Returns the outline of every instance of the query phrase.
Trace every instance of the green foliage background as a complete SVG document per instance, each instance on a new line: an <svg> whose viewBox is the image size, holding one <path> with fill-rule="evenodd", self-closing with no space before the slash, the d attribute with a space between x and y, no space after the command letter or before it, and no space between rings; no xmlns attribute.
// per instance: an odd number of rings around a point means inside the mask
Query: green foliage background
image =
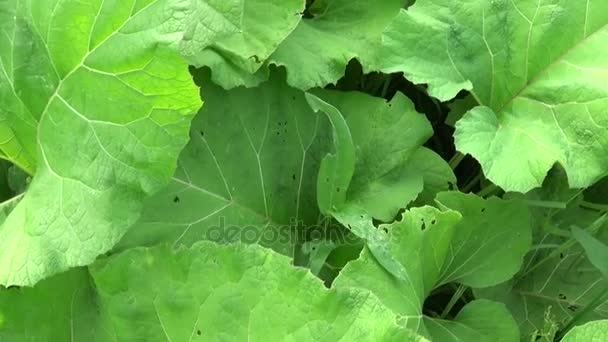
<svg viewBox="0 0 608 342"><path fill-rule="evenodd" d="M531 341L588 341L603 338L608 312L608 223L608 5L607 1L519 0L379 0L0 0L0 253L0 341Z"/></svg>

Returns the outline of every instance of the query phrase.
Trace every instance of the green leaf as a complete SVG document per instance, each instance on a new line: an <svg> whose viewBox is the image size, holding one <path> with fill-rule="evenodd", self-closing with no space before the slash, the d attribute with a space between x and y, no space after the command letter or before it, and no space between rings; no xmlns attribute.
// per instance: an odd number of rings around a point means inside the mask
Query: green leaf
<svg viewBox="0 0 608 342"><path fill-rule="evenodd" d="M241 85L254 86L269 78L266 65L258 74L254 75L278 46L295 28L301 20L301 13L304 9L304 0L298 0L227 0L192 0L191 6L183 40L180 44L182 54L196 67L206 66L211 68L213 82L227 89Z"/></svg>
<svg viewBox="0 0 608 342"><path fill-rule="evenodd" d="M402 11L385 32L383 52L384 59L379 68L386 72L403 71L411 82L429 84L429 93L441 100L451 99L462 89L469 90L481 106L467 113L456 125L455 141L459 151L473 155L481 164L486 177L504 189L524 192L540 186L550 168L557 162L566 169L570 185L579 188L589 186L608 172L608 137L605 133L608 120L605 110L608 100L608 85L605 81L607 64L602 52L608 44L608 17L602 14L608 11L608 3L599 0L559 3L544 1L531 2L526 0L474 1L463 4L445 0L418 2L406 11Z"/></svg>
<svg viewBox="0 0 608 342"><path fill-rule="evenodd" d="M336 243L332 241L328 240L324 240L320 240L312 241L304 243L302 247L302 253L308 256L308 265L306 265L311 271L315 276L320 276L324 266L325 266L329 256L337 247Z"/></svg>
<svg viewBox="0 0 608 342"><path fill-rule="evenodd" d="M325 110L330 116L314 113L303 93L284 84L284 78L277 72L266 82L255 88L237 88L227 91L213 84L203 72L198 74L207 102L192 124L190 142L180 157L178 169L171 184L166 190L147 201L143 217L118 246L119 250L143 244L148 245L163 241L188 245L200 240L210 239L215 241L260 243L286 255L293 255L296 246L307 241L304 234L328 237L331 228L327 228L317 203L326 211L341 205L348 193L350 177L355 166L351 128L346 126L351 120L358 139L355 146L367 146L363 156L369 160L373 154L385 155L384 169L373 169L378 174L405 168L399 182L408 185L409 177L423 180L428 183L427 198L444 189L454 177L450 170L445 171L444 162L434 152L419 147L425 139L416 133L406 139L380 139L402 128L408 132L407 125L428 127L421 115L415 113L402 96L389 103L358 93L344 93L316 90L308 99ZM391 203L391 215L414 199L418 191L407 191L383 202ZM339 161L334 165L340 173L334 175L322 157L335 152ZM379 125L373 137L367 137L360 131L364 125ZM363 163L354 175L360 179L373 178ZM347 123L332 104L347 110ZM395 183L386 183L386 194L394 193ZM392 147L406 151L392 157ZM411 153L414 161L410 163L408 157ZM400 123L393 131L394 122ZM349 103L356 98L355 106Z"/></svg>
<svg viewBox="0 0 608 342"><path fill-rule="evenodd" d="M460 215L454 211L442 212L430 207L413 208L405 214L402 220L390 225L381 225L380 230L388 233L386 245L390 256L396 260L406 276L401 279L386 271L379 259L371 253L369 249L364 249L359 259L348 264L339 275L335 281L333 288L348 287L355 287L368 289L377 295L384 303L388 307L398 314L403 325L416 329L420 329L421 334L426 331L422 322L422 306L439 270L435 267L425 267L428 263L432 266L435 260L441 265L445 256L445 248L452 236L455 223L460 219ZM430 234L433 238L433 243L441 247L436 249L438 254L429 260L420 256L425 252L425 236ZM436 228L432 230L424 231L420 229L421 220L435 220ZM425 281L425 272L431 272L426 276L430 279ZM426 281L431 284L425 286Z"/></svg>
<svg viewBox="0 0 608 342"><path fill-rule="evenodd" d="M499 341L519 341L519 336L517 326L511 315L505 306L499 303L481 299L473 301L464 306L455 318L451 321L447 320L432 319L426 318L425 321L431 336L437 341L445 342L476 341L494 342Z"/></svg>
<svg viewBox="0 0 608 342"><path fill-rule="evenodd" d="M422 174L423 182L423 188L415 202L416 205L425 204L431 204L435 198L437 194L443 191L452 190L456 187L457 181L456 177L452 169L446 161L442 157L432 150L423 146L418 149L409 159L407 170L403 173L412 176L414 172Z"/></svg>
<svg viewBox="0 0 608 342"><path fill-rule="evenodd" d="M31 54L32 51L39 51L44 49L44 43L39 39L30 39L35 33L34 26L27 25L21 14L20 2L15 0L0 2L0 34L0 151L3 156L30 173L35 172L37 151L36 140L37 122L45 105L39 101L50 96L58 81L47 54ZM36 84L27 78L31 70L34 75L46 76L36 80ZM24 68L17 69L18 64L24 64ZM28 60L27 64L19 62L23 60Z"/></svg>
<svg viewBox="0 0 608 342"><path fill-rule="evenodd" d="M535 269L524 277L518 277L513 280L495 287L475 291L476 295L485 298L502 302L509 308L519 325L523 340L527 340L541 332L546 324L546 311L550 307L551 319L559 328L564 327L578 312L582 310L596 297L606 290L608 283L604 278L584 257L584 252L577 247L562 252L550 257L539 267ZM585 316L585 321L597 319L608 318L608 303L604 303ZM531 253L534 258L527 261L523 272L547 255L538 250ZM551 239L545 238L542 243L551 243Z"/></svg>
<svg viewBox="0 0 608 342"><path fill-rule="evenodd" d="M597 239L592 235L582 229L577 227L573 227L572 230L573 237L578 241L584 249L588 258L591 263L595 267L608 279L608 246Z"/></svg>
<svg viewBox="0 0 608 342"><path fill-rule="evenodd" d="M433 151L418 152L433 133L431 125L425 117L416 111L412 102L402 94L398 94L389 102L357 92L342 93L338 92L324 92L318 95L333 105L344 115L353 141L356 153L355 169L348 190L347 199L349 203L362 207L374 218L384 221L390 221L394 219L399 210L415 199L422 190L427 170L440 162L433 163ZM429 165L419 165L425 162L417 158L413 160L416 153L425 154L424 159L429 158ZM447 181L442 182L447 188Z"/></svg>
<svg viewBox="0 0 608 342"><path fill-rule="evenodd" d="M324 225L318 224L323 220L317 205L316 182L321 160L332 144L331 127L326 116L312 111L302 91L287 86L282 75L274 72L270 80L254 88L237 88L227 91L211 82L207 73L197 73L197 79L205 96L205 105L192 123L191 139L179 158L178 168L168 188L147 201L142 219L127 235L117 249L122 249L143 244L148 245L166 241L178 245L188 245L201 240L224 242L242 241L249 243L259 243L287 255L293 255L297 245L306 241L298 233L307 228L326 238Z"/></svg>
<svg viewBox="0 0 608 342"><path fill-rule="evenodd" d="M94 265L92 272L105 314L111 317L111 323L118 340L175 341L199 340L210 341L221 339L259 341L338 341L375 341L420 340L396 324L394 314L380 303L376 297L367 291L356 289L329 290L305 269L293 268L288 258L257 246L240 244L224 246L203 242L175 252L165 246L148 249L135 249Z"/></svg>
<svg viewBox="0 0 608 342"><path fill-rule="evenodd" d="M105 329L100 329L102 322L91 279L86 269L80 268L50 278L40 282L33 288L18 288L0 289L0 341L22 341L26 342L45 341L111 341L109 334Z"/></svg>
<svg viewBox="0 0 608 342"><path fill-rule="evenodd" d="M412 281L408 272L394 257L391 253L388 240L384 234L372 224L372 217L367 214L365 210L354 205L346 205L339 210L331 213L336 220L346 227L358 237L363 239L370 252L381 266L387 271L398 279L408 282Z"/></svg>
<svg viewBox="0 0 608 342"><path fill-rule="evenodd" d="M398 96L388 104L382 100L372 98L361 93L350 93L344 94L324 92L323 97L338 105L346 117L346 122L341 111L316 97L307 94L308 100L314 110L322 109L328 116L333 127L334 145L334 154L327 155L322 161L317 185L318 202L322 213L330 214L359 237L365 240L367 246L378 262L390 273L399 279L408 281L409 277L406 270L391 256L385 237L372 225L372 217L389 221L393 219L399 210L414 199L422 190L424 171L411 166L407 163L409 158L433 132L427 120L415 111L411 102L404 97ZM398 139L399 134L405 134L408 139Z"/></svg>
<svg viewBox="0 0 608 342"><path fill-rule="evenodd" d="M457 211L449 210L443 211L430 207L413 208L405 212L402 219L392 224L380 225L379 230L387 233L389 255L402 265L407 278L395 279L368 250L364 250L359 259L348 264L335 281L334 287L353 287L369 289L399 316L402 324L441 342L446 329L463 340L473 337L488 341L501 340L516 341L519 335L516 323L502 304L482 301L470 303L462 309L455 322L447 322L423 316L422 309L426 297L435 289L444 284L452 281L467 285L482 286L494 285L510 278L519 267L523 256L529 248L530 230L526 222L526 213L517 202L502 202L497 199L484 200L471 195L456 193L440 193L437 200L462 212L462 217ZM493 236L498 236L502 245L511 247L513 255L502 261L505 256L494 241ZM488 320L468 319L471 315L476 316L477 311ZM515 219L513 223L505 221L502 215Z"/></svg>
<svg viewBox="0 0 608 342"><path fill-rule="evenodd" d="M596 268L585 257L585 252L568 232L574 227L583 227L592 234L603 231L606 225L606 220L600 212L579 208L582 191L569 188L564 171L555 167L544 181L543 188L534 190L524 196L520 194L513 196L529 203L564 203L567 209L559 209L537 206L531 208L534 226L534 246L527 256L522 269L512 280L492 288L474 290L477 296L503 302L510 310L518 323L524 341L535 340L538 336L552 342L556 329L563 329L573 317L577 316L598 298L608 286L608 282ZM597 319L608 318L608 309L606 301L595 307L582 318L582 322ZM606 241L606 235L603 233L597 236L602 241Z"/></svg>
<svg viewBox="0 0 608 342"><path fill-rule="evenodd" d="M165 245L149 249L133 249L123 254L99 261L90 267L94 283L85 269L76 269L40 282L34 288L16 289L0 289L0 339L10 341L129 341L134 340L157 341L216 341L220 339L258 341L276 340L305 341L426 341L396 323L394 314L371 293L360 289L329 290L307 270L293 267L288 258L257 246L234 245L222 246L206 242L176 252Z"/></svg>
<svg viewBox="0 0 608 342"><path fill-rule="evenodd" d="M356 161L355 156L355 147L352 140L351 133L340 111L331 105L317 97L311 94L306 94L306 99L314 112L322 111L326 114L331 124L334 140L333 153L327 154L321 162L317 183L317 201L320 209L323 214L328 214L345 204L347 191L354 171Z"/></svg>
<svg viewBox="0 0 608 342"><path fill-rule="evenodd" d="M2 121L2 125L12 125L11 120L26 117L37 126L37 135L13 125L14 140L37 146L37 172L25 196L0 229L0 285L32 285L48 276L72 267L91 263L97 256L113 247L132 224L138 219L143 199L165 186L174 171L177 156L187 140L187 132L192 114L201 104L186 66L176 51L179 39L185 2L181 0L129 1L3 1L2 15L14 14L10 31L13 40L0 40L2 80L0 88L3 114L11 119ZM24 155L3 146L4 153L22 167ZM65 25L77 18L77 25Z"/></svg>
<svg viewBox="0 0 608 342"><path fill-rule="evenodd" d="M478 105L477 101L472 95L468 95L461 99L457 99L449 104L449 112L445 120L446 124L452 127L455 127L456 123L469 111Z"/></svg>
<svg viewBox="0 0 608 342"><path fill-rule="evenodd" d="M608 320L601 320L597 321L589 322L583 325L573 328L569 333L565 335L561 342L599 342L604 341L608 339Z"/></svg>
<svg viewBox="0 0 608 342"><path fill-rule="evenodd" d="M356 58L360 61L366 71L377 62L382 32L403 5L403 0L387 0L380 2L372 2L365 0L316 0L314 18L304 18L290 35L282 42L274 53L269 59L269 64L287 67L287 82L294 87L305 90L317 87L322 87L330 83L335 83L343 76L346 66L351 59Z"/></svg>
<svg viewBox="0 0 608 342"><path fill-rule="evenodd" d="M486 200L471 194L465 194L457 192L444 192L437 196L438 203L461 213L463 219L456 228L457 233L451 241L452 248L448 257L449 262L444 265L438 283L445 284L451 282L457 282L473 287L485 287L498 284L509 279L521 268L524 257L532 244L532 235L530 217L527 207L520 201L506 201L493 197Z"/></svg>
<svg viewBox="0 0 608 342"><path fill-rule="evenodd" d="M309 10L314 18L302 17L305 1L291 0L278 2L270 0L233 0L227 1L196 0L191 11L191 17L182 46L182 51L195 66L210 66L213 71L213 81L227 89L241 86L254 87L268 79L270 65L286 67L288 84L296 88L307 90L337 82L344 74L347 64L354 58L360 61L367 72L377 64L383 30L398 13L403 4L401 0L389 0L379 4L361 0L354 1L340 0L317 0Z"/></svg>

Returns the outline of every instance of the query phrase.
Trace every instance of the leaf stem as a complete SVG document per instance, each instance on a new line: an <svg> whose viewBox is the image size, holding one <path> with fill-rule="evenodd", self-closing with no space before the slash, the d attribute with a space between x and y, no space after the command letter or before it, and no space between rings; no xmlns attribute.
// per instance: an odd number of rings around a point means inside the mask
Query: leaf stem
<svg viewBox="0 0 608 342"><path fill-rule="evenodd" d="M392 80L392 75L388 75L385 80L382 88L381 95L380 97L385 98L388 92L388 89Z"/></svg>
<svg viewBox="0 0 608 342"><path fill-rule="evenodd" d="M440 316L441 319L444 319L450 312L454 306L460 299L467 289L467 287L461 284L460 284L453 295L448 303L442 312Z"/></svg>
<svg viewBox="0 0 608 342"><path fill-rule="evenodd" d="M451 170L455 170L462 161L464 159L465 155L459 152L456 152L449 161L449 166L453 169Z"/></svg>
<svg viewBox="0 0 608 342"><path fill-rule="evenodd" d="M586 201L582 200L584 201L580 201L579 206L583 208L591 209L606 212L608 212L608 204L599 204Z"/></svg>
<svg viewBox="0 0 608 342"><path fill-rule="evenodd" d="M6 206L11 204L12 202L19 201L25 194L25 192L23 192L11 198L0 203L0 208L2 208Z"/></svg>
<svg viewBox="0 0 608 342"><path fill-rule="evenodd" d="M479 173L460 190L465 193L466 193L470 192L475 185L480 181L482 177L482 173L481 172L477 172Z"/></svg>
<svg viewBox="0 0 608 342"><path fill-rule="evenodd" d="M481 190L476 194L481 197L486 197L491 195L495 192L499 190L500 190L500 188L494 184L491 184Z"/></svg>
<svg viewBox="0 0 608 342"><path fill-rule="evenodd" d="M553 201L533 200L524 200L524 204L525 203L530 206L545 208L554 209L566 209L568 203L564 202Z"/></svg>

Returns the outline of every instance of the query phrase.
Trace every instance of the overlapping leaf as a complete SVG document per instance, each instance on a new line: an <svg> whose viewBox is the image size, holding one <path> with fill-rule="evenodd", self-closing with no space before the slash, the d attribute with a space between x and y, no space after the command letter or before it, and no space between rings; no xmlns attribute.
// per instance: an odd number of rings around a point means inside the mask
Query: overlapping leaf
<svg viewBox="0 0 608 342"><path fill-rule="evenodd" d="M303 269L294 269L288 258L256 246L237 245L221 246L205 242L175 253L165 247L133 250L94 267L93 274L106 314L112 317L113 330L120 339L129 340L140 338L150 341L215 340L223 338L254 341L282 340L303 341L377 341L418 340L405 330L397 326L394 315L369 292L355 289L327 290L320 281ZM136 327L132 323L135 318L138 322Z"/></svg>
<svg viewBox="0 0 608 342"><path fill-rule="evenodd" d="M390 225L380 225L379 230L387 233L390 253L405 269L406 277L401 279L393 277L366 249L359 259L348 264L336 280L334 287L359 287L370 289L389 307L400 316L403 324L437 340L447 336L456 340L497 340L516 341L518 337L517 327L506 308L500 304L483 300L470 303L462 309L459 315L451 322L423 317L422 310L424 300L434 288L452 281L471 286L492 286L508 279L518 270L530 244L530 227L525 208L520 203L495 200L486 200L458 193L441 193L438 197L438 202L462 212L462 216L456 211L441 211L430 207L414 208L405 213L402 220ZM501 253L500 248L510 248L510 258L503 259L506 253ZM484 321L470 317L484 316ZM505 217L511 218L508 222Z"/></svg>
<svg viewBox="0 0 608 342"><path fill-rule="evenodd" d="M601 276L589 263L585 262L584 256L581 250L566 251L562 257L558 256L550 258L542 267L536 269L525 278L512 281L497 287L477 292L480 296L505 303L517 321L521 331L522 339L528 339L541 333L547 317L559 327L563 328L572 318L606 288L608 284ZM585 321L599 319L608 317L607 303L604 303L586 316Z"/></svg>
<svg viewBox="0 0 608 342"><path fill-rule="evenodd" d="M196 67L206 66L211 68L213 81L227 89L242 85L254 86L268 78L268 70L264 63L282 41L293 31L300 21L305 4L305 0L192 0L184 38L180 45L182 53ZM257 72L263 65L263 69Z"/></svg>
<svg viewBox="0 0 608 342"><path fill-rule="evenodd" d="M0 341L22 341L26 342L49 341L112 341L111 336L103 326L102 319L94 291L92 281L86 269L80 268L55 276L40 282L33 288L22 288L0 289Z"/></svg>
<svg viewBox="0 0 608 342"><path fill-rule="evenodd" d="M215 341L219 339L258 341L276 340L309 341L423 341L424 339L397 325L394 314L371 293L360 289L329 290L307 270L294 268L288 258L258 246L235 245L223 247L207 241L176 252L164 246L148 249L134 249L106 260L99 261L91 267L94 287L86 269L75 270L42 282L32 289L0 291L0 339L20 341L58 340L125 341L138 340L153 341Z"/></svg>
<svg viewBox="0 0 608 342"><path fill-rule="evenodd" d="M180 158L178 170L169 188L149 200L142 220L127 236L119 248L162 241L188 245L202 239L221 241L243 241L265 245L287 255L293 255L295 247L306 241L306 234L326 238L327 231L317 204L318 198L328 203L349 193L350 176L334 179L321 169L321 160L334 148L335 138L330 121L323 112L315 113L309 105L303 92L287 86L279 73L273 73L271 80L253 88L237 88L227 91L211 83L208 76L200 76L206 103L192 125L191 140ZM394 196L385 201L393 206L388 211L394 216L398 209L407 205L422 189L428 168L428 192L445 190L454 176L444 170L445 162L424 148L418 153L426 159L424 163L409 165L409 157L416 154L422 143L430 133L426 119L414 111L409 101L400 95L389 103L360 93L335 93L319 90L314 93L350 113L344 121L340 112L333 112L332 121L340 126L340 135L355 138L354 146L367 146L362 155L372 159L372 154L387 155L384 168L373 175L377 178L396 169L410 169L384 185L386 194ZM412 121L426 130L401 139L395 136L394 130L401 129L407 131ZM396 194L389 186L409 183L408 176L419 184L412 189ZM355 161L350 158L346 172L361 178L369 174L364 166L353 171ZM366 125L378 127L374 136L365 136L361 129ZM404 149L395 155L387 156L395 149ZM348 107L349 100L355 100L357 105ZM328 102L325 107L334 108Z"/></svg>
<svg viewBox="0 0 608 342"><path fill-rule="evenodd" d="M403 0L387 0L380 2L361 0L316 0L311 8L312 18L304 18L289 37L281 44L269 59L269 63L286 67L288 83L297 88L305 90L316 87L322 87L330 83L334 83L341 78L349 61L354 58L358 59L366 70L370 70L368 66L374 65L378 55L383 30L403 5Z"/></svg>
<svg viewBox="0 0 608 342"><path fill-rule="evenodd" d="M168 188L148 201L143 218L125 239L122 247L164 241L188 245L203 239L228 242L233 241L258 242L287 255L293 255L298 238L296 234L304 226L315 230L320 219L316 199L315 185L320 161L332 139L327 119L323 113L315 114L308 105L302 92L284 84L284 78L275 73L272 79L255 88L237 88L227 91L211 83L206 74L200 80L206 100L205 105L192 124L191 139L180 158L177 172ZM318 233L323 233L324 227L320 225Z"/></svg>
<svg viewBox="0 0 608 342"><path fill-rule="evenodd" d="M358 59L367 71L369 66L376 65L383 30L397 14L404 1L390 0L379 3L362 0L316 0L308 9L309 16L303 17L304 1L237 0L225 1L196 0L190 27L182 46L182 51L194 65L211 67L213 81L227 89L242 85L255 86L268 79L270 65L286 66L288 84L296 88L306 90L337 82L342 76L349 61L354 58Z"/></svg>
<svg viewBox="0 0 608 342"><path fill-rule="evenodd" d="M601 321L590 322L586 324L576 327L569 332L561 341L564 342L574 342L603 341L608 339L608 320L599 320Z"/></svg>
<svg viewBox="0 0 608 342"><path fill-rule="evenodd" d="M424 116L416 112L411 101L401 94L397 94L387 105L382 99L375 99L361 93L342 94L337 92L327 92L318 94L338 109L345 118L351 135L356 158L351 165L352 179L348 179L347 192L343 190L346 200L365 209L374 218L385 221L392 221L399 210L415 199L422 191L425 184L425 177L431 178L433 163L439 168L448 164L433 158L429 153L421 150L421 146L429 139L433 132L430 124ZM448 182L455 182L454 176L446 176L435 192L448 189ZM410 160L416 153L425 154L424 158L417 157L415 161ZM323 188L334 189L324 183ZM421 165L422 159L426 159L426 165Z"/></svg>
<svg viewBox="0 0 608 342"><path fill-rule="evenodd" d="M163 187L173 172L177 156L186 141L190 118L201 103L186 66L176 51L182 28L186 0L122 1L2 1L2 19L0 107L3 152L9 158L29 171L37 171L28 192L0 229L0 284L31 285L48 276L74 266L89 264L100 254L112 248L139 215L142 199Z"/></svg>
<svg viewBox="0 0 608 342"><path fill-rule="evenodd" d="M444 0L419 1L407 11L402 11L385 33L384 59L379 68L385 71L404 71L410 81L428 84L430 94L442 100L451 99L462 89L469 90L481 106L472 110L459 121L455 135L457 148L464 153L470 153L480 162L487 177L506 190L525 191L540 186L548 171L557 161L567 170L570 185L579 188L589 186L608 172L608 137L606 133L608 114L605 109L608 103L607 61L603 56L608 44L608 4L601 0L570 2L512 0L455 2Z"/></svg>
<svg viewBox="0 0 608 342"><path fill-rule="evenodd" d="M584 251L573 238L564 237L560 232L568 231L573 227L583 228L590 233L599 233L603 240L607 242L605 233L606 219L601 212L579 208L581 190L570 190L562 170L553 170L543 184L543 188L531 192L524 197L532 203L547 203L554 205L563 204L566 209L546 208L533 209L535 230L534 249L530 251L520 273L511 280L492 288L476 290L478 296L502 302L509 308L520 328L522 341L555 334L555 330L564 328L571 320L601 295L608 286L608 282L602 275L587 259ZM608 304L604 299L585 315L579 323L608 317Z"/></svg>

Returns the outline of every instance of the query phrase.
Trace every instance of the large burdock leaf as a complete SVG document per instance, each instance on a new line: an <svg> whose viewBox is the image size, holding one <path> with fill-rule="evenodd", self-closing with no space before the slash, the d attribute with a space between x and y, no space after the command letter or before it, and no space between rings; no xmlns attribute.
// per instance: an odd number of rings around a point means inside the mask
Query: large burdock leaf
<svg viewBox="0 0 608 342"><path fill-rule="evenodd" d="M371 248L365 249L359 259L348 264L335 281L334 287L362 287L372 291L399 316L403 324L438 341L448 340L517 341L519 337L517 325L504 305L486 300L477 300L468 304L450 321L423 316L422 310L425 299L435 289L444 284L453 282L471 286L492 286L511 278L521 265L524 256L530 246L531 233L526 211L520 203L503 201L495 199L487 200L459 193L440 193L437 201L448 207L456 209L442 211L428 206L407 210L401 220L391 224L380 225L378 231L385 235L390 254L402 267L407 277L397 277L380 261ZM500 248L509 248L511 257L505 259ZM513 220L508 223L506 216Z"/></svg>
<svg viewBox="0 0 608 342"><path fill-rule="evenodd" d="M183 41L180 44L182 54L187 57L190 63L198 67L207 66L211 68L213 81L225 88L231 88L241 85L253 86L268 78L267 66L256 73L281 42L293 31L300 21L305 4L305 0L191 0L191 7Z"/></svg>
<svg viewBox="0 0 608 342"><path fill-rule="evenodd" d="M192 18L181 50L195 66L209 66L213 71L213 81L225 88L240 86L255 86L269 78L269 65L286 66L288 84L299 89L306 90L337 82L344 74L346 66L351 59L358 59L366 71L376 66L383 30L398 13L403 4L402 0L386 0L379 3L365 0L315 0L303 18L304 0L275 1L271 0L196 0L193 5Z"/></svg>
<svg viewBox="0 0 608 342"><path fill-rule="evenodd" d="M476 295L504 303L510 310L519 326L522 340L529 340L546 334L544 325L548 322L562 329L575 315L592 303L595 298L603 293L608 285L607 281L583 257L584 252L578 248L558 253L554 256L536 252L533 259L528 262L523 270L526 275L497 286L476 291ZM608 302L605 301L585 315L583 322L591 320L608 318ZM542 265L530 271L530 267L536 265L532 261L543 261Z"/></svg>
<svg viewBox="0 0 608 342"><path fill-rule="evenodd" d="M329 290L306 269L292 267L289 259L259 246L234 245L224 246L204 242L176 252L165 246L148 249L134 249L106 260L101 260L90 267L93 280L86 269L76 269L40 282L32 289L0 289L0 340L5 341L152 341L288 341L427 341L398 325L394 314L369 291L358 289Z"/></svg>
<svg viewBox="0 0 608 342"><path fill-rule="evenodd" d="M0 288L0 341L22 341L26 342L47 341L112 341L107 329L99 329L103 325L96 299L92 281L87 270L82 267L41 281L33 288L14 288L6 289Z"/></svg>
<svg viewBox="0 0 608 342"><path fill-rule="evenodd" d="M253 88L237 88L227 91L211 82L207 74L200 74L197 80L205 96L205 105L192 123L191 140L180 156L178 169L169 187L149 200L141 220L125 238L120 248L163 241L188 245L203 239L227 242L239 241L262 244L287 255L292 255L303 227L318 227L320 215L316 200L316 182L320 161L332 140L328 120L323 113L316 114L308 105L304 93L285 84L284 77L274 73L271 80ZM317 233L322 233L323 227L319 226Z"/></svg>
<svg viewBox="0 0 608 342"><path fill-rule="evenodd" d="M604 341L608 339L608 320L600 320L591 322L585 324L574 328L564 336L564 338L560 341L565 342L599 342Z"/></svg>
<svg viewBox="0 0 608 342"><path fill-rule="evenodd" d="M337 93L322 93L322 96L339 105L344 115L335 107L309 94L309 101L313 109L324 111L330 119L333 129L334 141L333 152L326 155L322 162L317 183L318 203L322 213L332 216L356 235L364 240L373 256L385 269L398 278L409 282L411 278L406 270L390 255L385 237L372 225L372 217L389 221L422 191L424 171L412 168L407 159L418 149L431 132L431 127L427 120L415 111L412 104L404 96L398 95L389 103L358 93L351 93L345 96ZM404 138L395 132L406 133ZM408 130L412 127L414 132Z"/></svg>
<svg viewBox="0 0 608 342"><path fill-rule="evenodd" d="M434 158L434 153L421 147L433 134L432 128L426 117L415 110L414 105L408 98L398 92L389 103L382 99L371 97L362 93L354 92L344 94L336 92L319 92L318 95L336 107L344 116L352 137L352 144L355 149L356 161L350 166L354 171L348 185L348 191L342 191L349 203L362 207L374 218L384 221L392 221L397 213L421 193L425 184L425 178L429 178L428 183L432 183L430 170L447 164L438 157ZM449 181L455 182L454 178L447 175L435 190L447 190ZM325 184L326 189L335 189Z"/></svg>
<svg viewBox="0 0 608 342"><path fill-rule="evenodd" d="M292 33L283 42L269 59L269 63L287 67L287 83L297 88L305 90L316 87L322 87L330 83L334 83L341 78L349 61L354 58L360 61L365 70L369 70L368 65L374 65L378 55L383 30L398 13L403 4L402 0L387 0L379 2L364 0L316 0L310 11L314 18L304 18Z"/></svg>
<svg viewBox="0 0 608 342"><path fill-rule="evenodd" d="M455 2L444 0L419 1L407 11L402 11L385 33L384 59L379 68L385 71L404 71L407 77L417 83L428 83L430 94L444 100L452 98L462 89L469 90L480 105L469 112L457 123L455 136L457 148L462 152L471 154L480 162L487 177L504 189L524 192L541 185L548 171L557 162L566 169L570 186L580 188L588 186L608 172L608 111L608 60L604 57L608 39L608 3L601 0L578 1L512 0Z"/></svg>
<svg viewBox="0 0 608 342"><path fill-rule="evenodd" d="M36 69L38 73L52 75L47 55L29 56L30 52L21 48L14 48L18 44L31 49L41 48L37 40L22 39L24 26L19 24L23 19L17 16L17 9L18 1L0 1L0 62L0 151L3 156L30 173L35 170L36 160L36 138L37 118L36 114L32 114L26 103L30 106L36 105L38 116L44 105L39 103L38 97L48 98L56 81L55 76L46 78L38 78L36 87L26 92L19 89L27 86L29 68ZM18 60L26 55L29 59L29 63L22 66L19 70L26 69L19 73L15 73ZM19 95L25 97L24 102L20 99Z"/></svg>
<svg viewBox="0 0 608 342"><path fill-rule="evenodd" d="M294 268L287 257L255 245L217 245L207 241L176 252L167 247L157 247L149 249L135 249L94 265L92 271L104 314L111 318L111 328L118 340L173 341L201 340L206 341L228 340L237 341L415 341L422 340L397 324L393 313L368 291L357 289L327 290L322 282L305 269Z"/></svg>
<svg viewBox="0 0 608 342"><path fill-rule="evenodd" d="M517 195L532 203L561 203L567 207L562 209L536 207L532 210L535 235L533 245L541 247L532 249L526 257L523 267L513 279L494 287L476 290L474 294L484 298L503 302L512 313L520 328L522 340L537 340L541 337L551 341L557 330L564 329L573 317L578 316L584 309L586 313L577 319L579 325L591 320L608 318L608 303L603 295L608 285L608 281L602 274L585 256L584 248L570 235L562 235L556 232L580 228L604 241L608 241L605 230L608 219L605 213L578 207L583 198L581 190L569 189L564 171L556 168L551 171L545 181L542 188L534 190L524 195Z"/></svg>
<svg viewBox="0 0 608 342"><path fill-rule="evenodd" d="M509 279L521 268L523 257L528 251L532 243L531 220L527 207L520 201L506 201L493 197L485 200L472 194L464 194L457 192L442 192L437 197L437 202L451 209L459 212L463 217L462 222L456 227L457 231L451 241L451 247L447 259L438 278L438 283L445 284L451 282L457 282L473 287L488 287Z"/></svg>
<svg viewBox="0 0 608 342"><path fill-rule="evenodd" d="M189 245L203 239L227 242L241 241L261 244L287 255L294 255L294 248L312 236L328 238L324 217L334 206L344 202L355 163L352 157L352 145L364 147L360 158L384 160L385 169L374 168L374 175L363 167L355 169L355 179L361 179L361 189L386 173L410 164L409 154L417 162L393 182L379 183L374 189L384 189L388 195L396 194L382 203L392 203L392 208L384 210L395 215L398 209L406 206L423 188L422 180L430 185L429 192L443 190L453 176L442 172L442 160L431 151L420 147L430 128L424 117L414 111L409 101L400 96L389 102L359 93L341 93L318 90L307 96L301 91L286 85L284 76L273 72L270 80L254 88L240 87L227 91L211 82L208 73L200 73L198 81L205 96L205 105L192 123L190 142L181 155L178 168L169 187L147 201L142 219L126 236L118 248L153 244L161 241ZM349 155L333 165L340 169L340 177L333 177L334 168L326 166L322 171L321 162L328 153L335 154L337 149ZM409 132L408 125L424 128L424 132L399 139L395 137L397 129ZM314 113L308 100L331 112L331 123L325 112ZM365 135L361 128L367 125L376 127L374 137ZM397 195L391 184L409 191ZM408 188L408 177L412 178L415 186ZM356 142L352 141L351 132L356 132ZM335 105L348 115L336 111ZM426 162L419 162L422 155ZM332 123L337 127L333 133ZM349 100L355 101L350 107Z"/></svg>
<svg viewBox="0 0 608 342"><path fill-rule="evenodd" d="M180 39L186 5L184 0L118 1L11 1L2 2L2 16L11 15L13 24L2 23L5 35L12 38L0 40L2 86L2 129L12 129L13 140L24 145L22 154L17 145L2 145L2 151L20 165L36 165L36 174L25 196L0 229L0 285L31 285L48 276L74 266L89 264L100 254L110 249L139 217L142 200L164 186L173 173L177 155L186 142L190 118L201 103L186 66L176 51ZM37 159L28 157L31 144L37 145ZM22 122L37 124L37 128L20 129Z"/></svg>

